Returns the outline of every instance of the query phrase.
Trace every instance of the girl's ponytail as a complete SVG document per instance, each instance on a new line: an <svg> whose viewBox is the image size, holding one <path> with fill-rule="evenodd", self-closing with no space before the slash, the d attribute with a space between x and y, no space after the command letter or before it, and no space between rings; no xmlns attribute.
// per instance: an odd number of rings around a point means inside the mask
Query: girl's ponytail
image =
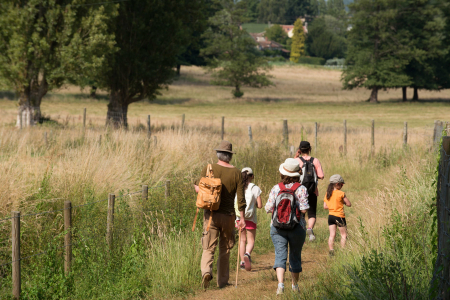
<svg viewBox="0 0 450 300"><path fill-rule="evenodd" d="M333 193L334 189L334 185L335 185L334 183L330 183L327 188L327 192L326 197L328 201L331 197Z"/></svg>
<svg viewBox="0 0 450 300"><path fill-rule="evenodd" d="M248 171L244 171L243 173L242 171L242 180L244 187L244 191L246 190L249 184L249 178L250 176L248 175Z"/></svg>

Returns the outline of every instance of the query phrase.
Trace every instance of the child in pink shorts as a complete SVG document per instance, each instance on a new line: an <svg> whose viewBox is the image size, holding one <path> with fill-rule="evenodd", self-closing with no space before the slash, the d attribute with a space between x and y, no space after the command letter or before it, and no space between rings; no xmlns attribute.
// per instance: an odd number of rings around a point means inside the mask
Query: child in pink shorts
<svg viewBox="0 0 450 300"><path fill-rule="evenodd" d="M240 257L244 259L244 260L240 262L240 268L249 271L251 270L251 253L254 247L256 234L257 222L257 215L256 208L261 209L262 207L262 203L260 195L262 190L259 187L252 183L254 176L252 169L247 167L247 168L242 169L242 175L244 187L246 203L247 205L245 212L245 219L246 227L241 233L241 239L239 247L239 251ZM240 215L238 211L236 214L236 223L239 224L240 220ZM235 200L235 210L237 210L237 197Z"/></svg>

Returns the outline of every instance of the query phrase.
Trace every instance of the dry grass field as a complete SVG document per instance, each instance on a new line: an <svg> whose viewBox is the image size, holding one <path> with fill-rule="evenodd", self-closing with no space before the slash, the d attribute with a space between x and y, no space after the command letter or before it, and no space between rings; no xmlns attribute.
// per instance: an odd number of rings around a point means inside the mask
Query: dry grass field
<svg viewBox="0 0 450 300"><path fill-rule="evenodd" d="M0 217L9 216L11 210L17 209L25 213L62 206L64 200L70 199L75 206L106 196L110 192L138 190L143 183L153 187L169 178L186 210L180 223L184 226L176 237L153 244L145 252L152 264L142 275L158 285L159 289L153 287L138 297L162 298L169 293L184 298L186 293L195 293L199 278L190 271L198 256L198 248L186 249L186 254L192 261L182 262L162 276L153 273L165 267L166 259L179 257L176 250L198 238L187 231L193 217L194 199L191 183L205 163L215 160L213 149L220 141L221 116L225 116L225 138L232 142L237 153L232 162L238 167L251 166L255 171L257 184L262 187L264 204L270 189L277 181L277 167L290 153L282 146L282 119L289 121L289 144L297 146L302 138L307 139L314 145L313 124L319 122L318 149L313 149L313 155L320 158L327 178L337 172L346 179L345 191L354 204L353 208L347 210L351 237L348 249L357 257L368 249L380 247L387 239L379 230L391 223L394 210L406 218L415 209L431 201L432 189L429 185L434 156L431 143L434 120L446 120L446 110L450 104L450 92L420 92L421 101L404 103L400 101L401 91L380 92L381 103L375 105L365 102L369 94L368 90L342 91L339 71L301 66L276 66L271 73L276 86L263 89L246 88L243 99L231 99L231 87L213 86L208 83L209 75L197 67L182 68L182 76L152 102L145 101L133 104L129 108L129 130L112 130L104 128L107 99L106 92L99 92L99 100L87 100L87 92L74 87L69 87L50 93L42 102L42 112L52 120L36 127L20 130L14 127L16 103L9 92L0 93L0 116ZM305 245L310 256L326 249L327 232L326 213L321 206L327 183L321 182L318 210L321 221L316 228L317 243ZM261 231L255 253L262 254L270 250L270 239L265 233L269 226L269 218L261 214ZM342 122L346 118L348 128L348 154L344 154L340 149L343 144ZM372 119L376 121L375 140L375 152L371 154L370 125ZM317 278L311 278L305 284L313 298L321 293L314 288ZM408 147L403 150L402 139L403 121L408 121ZM152 134L157 139L148 139L145 125L147 114L151 114ZM88 112L88 129L82 130L82 111L85 106ZM246 126L253 126L253 144L249 143ZM186 115L185 130L180 128L182 114ZM1 253L8 253L8 244L0 244ZM137 297L122 291L124 299ZM6 235L8 228L0 225L0 231ZM140 205L129 200L131 207ZM82 299L87 296L76 296L72 299ZM165 243L174 246L168 250ZM34 227L32 222L23 226ZM410 199L426 199L421 202ZM259 295L257 290L252 297Z"/></svg>

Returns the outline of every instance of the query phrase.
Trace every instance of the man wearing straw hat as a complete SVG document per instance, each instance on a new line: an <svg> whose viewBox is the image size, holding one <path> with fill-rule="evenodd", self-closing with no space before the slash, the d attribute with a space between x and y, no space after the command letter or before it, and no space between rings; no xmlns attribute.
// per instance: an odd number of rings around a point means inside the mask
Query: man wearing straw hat
<svg viewBox="0 0 450 300"><path fill-rule="evenodd" d="M241 217L244 222L240 222L239 229L245 228L245 217L244 216L246 205L244 193L244 187L240 170L230 164L233 155L232 144L227 141L222 141L218 148L215 149L218 160L217 164L212 164L212 168L215 178L220 178L222 183L221 198L219 209L213 212L212 218L209 231L206 231L210 216L210 210L204 210L204 216L203 235L201 241L203 250L201 262L202 282L202 286L206 289L212 279L212 266L214 259L215 248L219 245L219 256L217 262L217 284L219 288L225 287L228 283L229 277L229 262L230 252L235 243L235 235L234 231L235 225L235 216L234 201L237 194L238 206ZM206 176L207 166L202 169L201 177ZM195 186L196 193L198 191L198 180Z"/></svg>

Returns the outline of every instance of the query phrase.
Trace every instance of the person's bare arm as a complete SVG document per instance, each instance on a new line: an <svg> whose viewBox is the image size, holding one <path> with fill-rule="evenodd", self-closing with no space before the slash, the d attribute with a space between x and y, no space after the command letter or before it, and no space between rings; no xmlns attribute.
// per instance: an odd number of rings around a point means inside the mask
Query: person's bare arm
<svg viewBox="0 0 450 300"><path fill-rule="evenodd" d="M256 200L257 202L257 208L260 209L263 207L261 198L259 195Z"/></svg>
<svg viewBox="0 0 450 300"><path fill-rule="evenodd" d="M347 195L344 195L344 199L342 200L344 200L344 204L349 207L351 207L351 203L347 197L345 196Z"/></svg>
<svg viewBox="0 0 450 300"><path fill-rule="evenodd" d="M301 211L304 215L307 211L308 210L301 210Z"/></svg>
<svg viewBox="0 0 450 300"><path fill-rule="evenodd" d="M194 185L195 192L198 193L199 192L199 188L198 185Z"/></svg>
<svg viewBox="0 0 450 300"><path fill-rule="evenodd" d="M325 210L329 209L325 201L324 202L324 209L327 209Z"/></svg>
<svg viewBox="0 0 450 300"><path fill-rule="evenodd" d="M245 229L246 225L245 218L245 211L240 211L240 218L238 227L239 227L241 231Z"/></svg>

